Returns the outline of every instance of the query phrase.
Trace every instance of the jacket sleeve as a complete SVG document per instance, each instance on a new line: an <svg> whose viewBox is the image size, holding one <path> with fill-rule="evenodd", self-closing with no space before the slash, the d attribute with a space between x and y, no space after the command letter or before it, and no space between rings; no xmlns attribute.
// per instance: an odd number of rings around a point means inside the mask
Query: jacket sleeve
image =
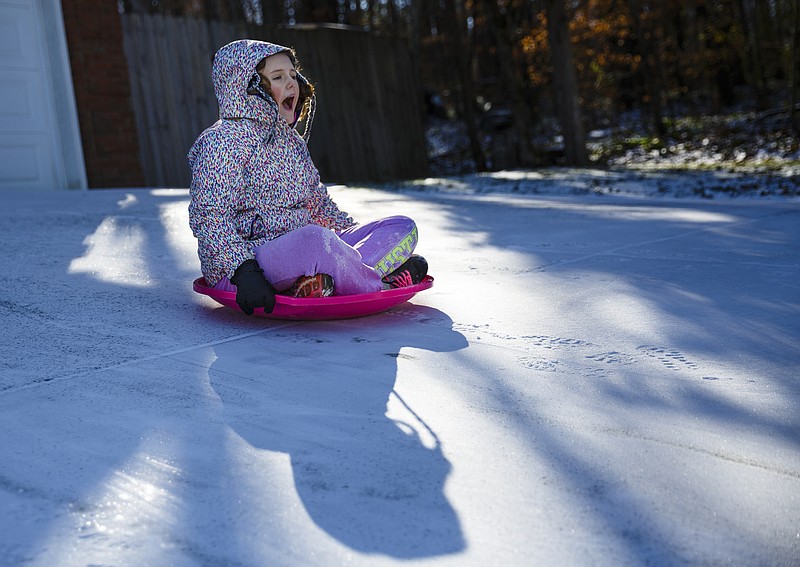
<svg viewBox="0 0 800 567"><path fill-rule="evenodd" d="M197 142L190 155L192 178L190 189L189 222L194 235L198 241L198 253L204 275L216 280L208 284L213 285L226 274L230 278L238 266L246 260L254 258L252 245L239 234L236 228L236 209L234 196L243 184L243 173L248 154L246 147L237 147L229 137L219 137L212 132Z"/></svg>
<svg viewBox="0 0 800 567"><path fill-rule="evenodd" d="M354 220L345 212L340 210L328 193L326 186L320 182L307 203L313 222L318 225L334 230L343 230L356 224Z"/></svg>

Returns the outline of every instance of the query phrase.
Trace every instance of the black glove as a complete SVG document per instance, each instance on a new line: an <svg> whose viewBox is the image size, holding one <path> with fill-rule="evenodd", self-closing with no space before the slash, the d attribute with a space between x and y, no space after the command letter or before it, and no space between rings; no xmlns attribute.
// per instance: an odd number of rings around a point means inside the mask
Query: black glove
<svg viewBox="0 0 800 567"><path fill-rule="evenodd" d="M276 290L265 278L262 270L256 260L250 259L242 263L235 271L230 280L237 288L236 302L244 313L252 315L255 308L263 307L266 314L274 310Z"/></svg>

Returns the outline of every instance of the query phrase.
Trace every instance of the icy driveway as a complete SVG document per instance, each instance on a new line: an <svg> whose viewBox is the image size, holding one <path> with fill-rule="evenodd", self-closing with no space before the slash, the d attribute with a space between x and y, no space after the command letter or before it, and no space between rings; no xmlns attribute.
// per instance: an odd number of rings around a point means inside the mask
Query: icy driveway
<svg viewBox="0 0 800 567"><path fill-rule="evenodd" d="M341 322L275 323L230 312L190 290L199 271L186 215L186 191L108 191L2 196L2 370L0 380L0 558L8 565L333 565L344 564L533 565L751 564L798 565L800 548L800 205L795 201L712 201L613 197L404 194L342 188L333 192L340 205L361 220L403 212L416 218L436 286L400 308L379 316Z"/></svg>

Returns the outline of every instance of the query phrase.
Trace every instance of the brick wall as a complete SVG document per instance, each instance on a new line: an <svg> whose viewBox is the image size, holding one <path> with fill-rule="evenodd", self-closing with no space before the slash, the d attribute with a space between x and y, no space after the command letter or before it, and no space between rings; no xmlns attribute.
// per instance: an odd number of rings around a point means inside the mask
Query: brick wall
<svg viewBox="0 0 800 567"><path fill-rule="evenodd" d="M144 179L140 159L138 135L130 95L129 76L123 46L122 28L116 2L108 0L61 0L69 52L89 188L144 186Z"/></svg>

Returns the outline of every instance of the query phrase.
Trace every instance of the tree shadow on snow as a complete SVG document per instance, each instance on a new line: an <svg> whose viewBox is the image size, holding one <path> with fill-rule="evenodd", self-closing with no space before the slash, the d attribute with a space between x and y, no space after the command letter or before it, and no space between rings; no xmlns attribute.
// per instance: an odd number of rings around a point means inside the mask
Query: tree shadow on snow
<svg viewBox="0 0 800 567"><path fill-rule="evenodd" d="M183 404L204 411L202 395L194 389L196 369L158 356L170 351L263 327L263 321L245 320L233 313L220 315L209 326L191 291L191 282L198 272L187 260L173 232L190 230L169 217L185 210L189 199L185 191L112 191L64 192L20 197L0 214L0 234L4 242L4 272L0 277L0 316L8 333L0 345L0 425L0 501L9 503L0 517L0 564L20 564L45 556L62 565L69 553L96 553L93 537L101 537L115 515L110 513L109 502L136 515L142 508L140 485L150 483L146 455L164 440L176 438ZM106 496L122 493L129 497L123 502ZM123 540L130 535L117 530L112 536ZM167 507L149 506L160 513ZM169 461L173 455L158 453Z"/></svg>
<svg viewBox="0 0 800 567"><path fill-rule="evenodd" d="M399 364L412 381L424 384L424 374L431 353L455 351L467 347L466 339L452 328L450 317L433 308L408 304L380 316L345 321L306 323L248 339L214 346L217 359L209 369L210 383L225 405L223 413L229 427L255 448L289 454L296 491L311 519L328 534L353 550L405 559L429 557L459 552L466 547L459 520L443 490L451 468L436 434L395 389Z"/></svg>
<svg viewBox="0 0 800 567"><path fill-rule="evenodd" d="M528 440L531 451L549 463L549 483L560 483L575 496L574 510L589 510L596 530L640 564L709 561L703 549L715 548L713 562L740 555L748 562L767 550L778 564L791 554L791 543L776 543L757 530L734 526L718 515L720 493L735 502L739 488L720 488L719 479L706 472L716 467L752 465L754 479L767 470L774 480L797 479L797 470L783 451L796 450L800 432L797 369L797 251L800 238L797 206L765 203L757 207L682 200L597 199L498 195L474 197L422 193L413 197L435 207L444 227L462 232L463 260L447 277L480 275L483 287L513 283L516 310L500 313L493 307L491 323L474 327L501 344L506 341L526 356L534 377L550 387L562 389L587 418L575 421L583 428L593 422L594 429L582 430L584 443L569 428L550 424L541 408L553 405L546 390L528 389L529 398L520 397L520 385L498 373L484 380L518 439ZM630 457L637 470L628 471L617 464L622 447L648 450L648 458ZM551 297L563 325L525 309L525 305L547 305ZM492 262L498 252L516 254L514 267ZM750 403L768 392L779 402L771 407ZM674 458L690 465L688 470L658 467ZM646 325L629 319L635 308L651 318ZM719 441L746 431L748 436L741 444ZM511 338L504 316L513 317L519 334ZM774 444L772 451L754 449L762 439ZM488 319L477 309L471 315L479 323ZM693 531L701 534L697 540L681 539ZM686 528L686 532L664 530L676 524ZM675 484L675 470L688 477Z"/></svg>

